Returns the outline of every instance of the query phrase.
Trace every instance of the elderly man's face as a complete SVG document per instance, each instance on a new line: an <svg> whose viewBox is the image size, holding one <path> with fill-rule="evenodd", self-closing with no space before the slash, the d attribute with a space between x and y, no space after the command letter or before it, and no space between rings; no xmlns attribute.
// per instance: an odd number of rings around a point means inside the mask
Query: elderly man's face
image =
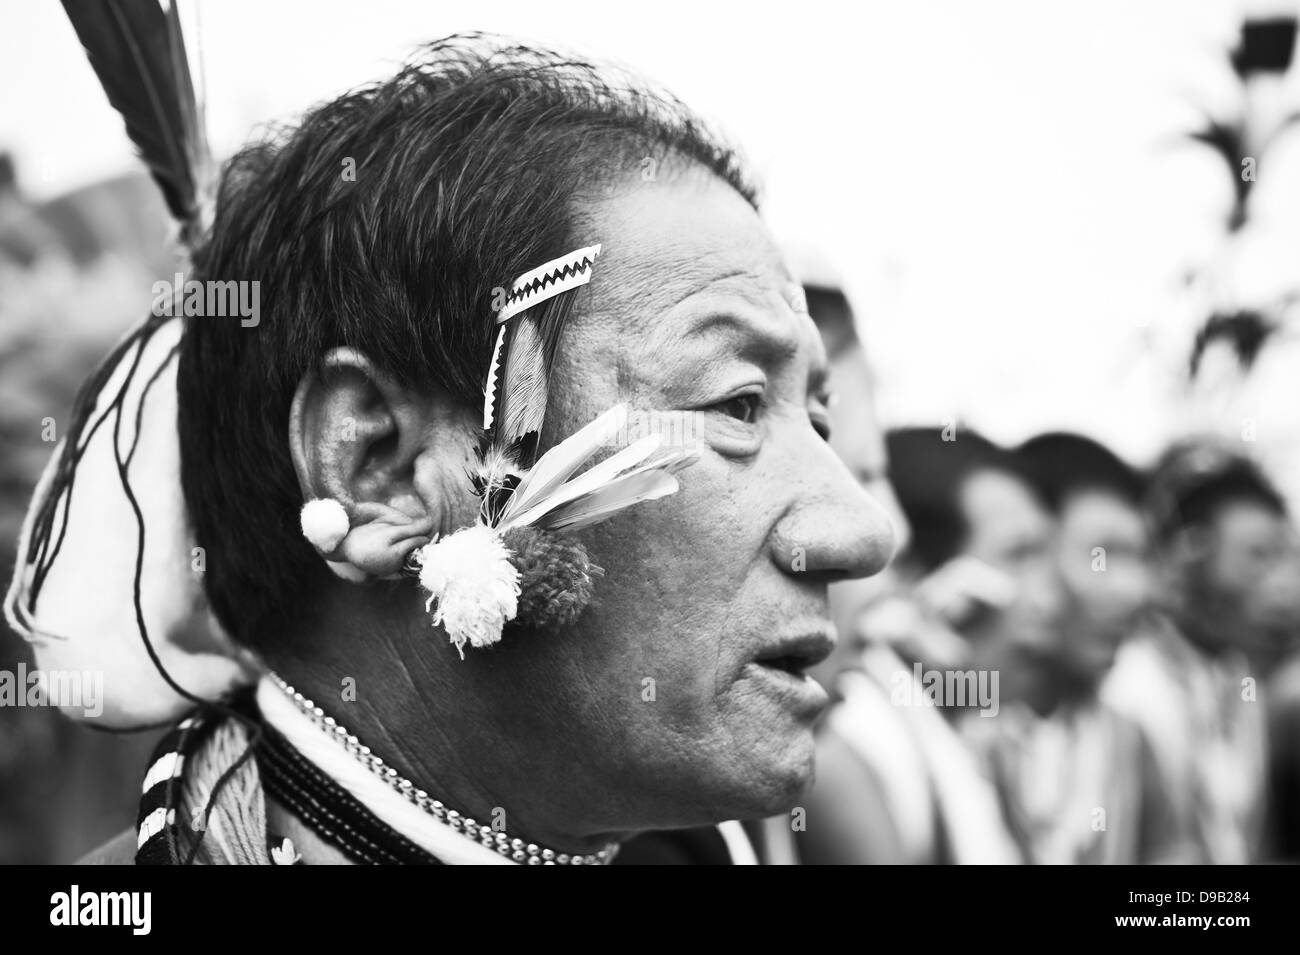
<svg viewBox="0 0 1300 955"><path fill-rule="evenodd" d="M812 776L812 728L827 696L804 671L831 651L834 637L826 603L829 582L876 573L892 551L889 520L833 453L825 438L824 354L815 325L793 305L795 286L757 213L731 188L701 171L683 171L651 183L631 182L590 205L582 242L604 244L584 309L567 327L557 358L546 442L574 431L619 401L641 410L698 412L703 429L699 460L681 474L678 494L633 509L585 533L591 557L606 569L594 603L572 632L547 640L545 664L588 778L601 790L585 794L610 824L672 825L769 814L790 808Z"/></svg>

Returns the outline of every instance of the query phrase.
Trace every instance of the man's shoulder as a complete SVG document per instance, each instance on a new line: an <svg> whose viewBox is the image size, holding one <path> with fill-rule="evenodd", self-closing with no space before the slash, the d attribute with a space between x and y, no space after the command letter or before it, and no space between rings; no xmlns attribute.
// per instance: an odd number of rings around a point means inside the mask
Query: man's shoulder
<svg viewBox="0 0 1300 955"><path fill-rule="evenodd" d="M107 842L83 856L76 864L80 865L134 865L136 851L136 834L134 828L128 828Z"/></svg>

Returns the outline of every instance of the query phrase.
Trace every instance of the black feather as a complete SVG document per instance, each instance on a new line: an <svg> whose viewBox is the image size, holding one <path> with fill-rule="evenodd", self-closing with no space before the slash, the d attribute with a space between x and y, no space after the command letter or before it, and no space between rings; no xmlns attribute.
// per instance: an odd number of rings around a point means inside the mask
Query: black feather
<svg viewBox="0 0 1300 955"><path fill-rule="evenodd" d="M127 133L162 192L172 216L181 224L183 241L190 246L204 231L212 164L188 62L176 3L165 10L157 0L63 0L64 8L113 107L123 116Z"/></svg>

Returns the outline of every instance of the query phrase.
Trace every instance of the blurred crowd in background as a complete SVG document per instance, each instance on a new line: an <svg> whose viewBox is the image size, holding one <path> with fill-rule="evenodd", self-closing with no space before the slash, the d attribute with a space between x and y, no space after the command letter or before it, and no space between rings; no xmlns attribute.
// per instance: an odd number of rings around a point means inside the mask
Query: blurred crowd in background
<svg viewBox="0 0 1300 955"><path fill-rule="evenodd" d="M832 359L837 389L831 440L862 481L892 508L902 544L889 570L873 579L832 585L832 605L842 642L819 676L837 698L821 728L817 777L799 850L805 863L1241 863L1300 859L1300 542L1287 501L1242 444L1209 434L1174 441L1150 467L1138 469L1092 438L1067 432L1042 433L1014 447L1000 447L959 422L878 431L873 425L870 373L847 300L835 287L813 286L806 293Z"/></svg>
<svg viewBox="0 0 1300 955"><path fill-rule="evenodd" d="M1244 23L1231 57L1239 108L1214 114L1190 139L1220 161L1233 190L1216 263L1187 277L1199 304L1182 358L1188 427L1159 437L1162 452L1134 461L1092 436L1060 429L1007 442L996 421L981 422L1003 440L985 438L964 419L877 421L890 368L873 370L872 316L853 314L853 279L806 255L801 267L809 305L831 357L836 395L832 441L859 478L892 508L901 545L891 568L874 579L837 586L831 597L841 643L820 674L836 700L820 727L818 773L796 849L803 862L1036 863L1300 861L1300 553L1295 520L1300 431L1282 443L1240 413L1239 397L1263 382L1296 381L1300 258L1293 247L1261 253L1259 184L1288 173L1265 158L1296 143L1300 105L1290 109L1278 91L1294 88L1296 17L1273 14ZM51 199L32 199L22 188L23 172L0 145L0 548L7 577L24 508L81 383L118 336L143 315L153 280L175 271L161 201L144 173L114 177ZM0 707L0 862L69 862L132 822L137 784L157 734L112 735L64 720L48 708ZM13 671L31 655L15 634L0 630L0 669ZM1063 350L1023 354L1022 363L1071 364ZM1249 280L1262 260L1273 270L1267 282ZM1208 397L1220 413L1203 415Z"/></svg>
<svg viewBox="0 0 1300 955"><path fill-rule="evenodd" d="M1224 161L1237 196L1224 221L1226 241L1193 280L1206 288L1182 357L1182 420L1153 441L1150 459L1130 462L1095 436L1052 429L1009 444L993 442L958 418L879 429L869 367L872 347L838 277L813 255L803 265L808 302L832 358L837 396L832 441L862 481L893 508L902 544L888 572L875 578L831 588L841 645L820 676L837 698L820 730L818 773L798 851L804 863L1239 863L1300 860L1300 543L1294 518L1297 472L1277 437L1261 440L1255 415L1288 412L1244 399L1265 377L1295 382L1300 371L1294 351L1300 264L1293 242L1265 284L1242 279L1263 264L1253 222L1277 213L1258 201L1256 159L1294 136L1300 109L1276 95L1294 75L1295 16L1247 18L1230 53L1243 108L1233 121L1213 121L1190 136ZM1025 362L1067 367L1072 357L1063 350L1023 356ZM1294 166L1273 164L1271 176L1294 175Z"/></svg>

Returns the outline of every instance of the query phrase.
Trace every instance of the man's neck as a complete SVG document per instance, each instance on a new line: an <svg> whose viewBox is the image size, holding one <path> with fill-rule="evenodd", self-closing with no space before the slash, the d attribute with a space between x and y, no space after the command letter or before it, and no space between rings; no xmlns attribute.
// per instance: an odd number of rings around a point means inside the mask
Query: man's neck
<svg viewBox="0 0 1300 955"><path fill-rule="evenodd" d="M511 837L570 854L592 853L631 834L583 833L563 822L574 807L558 802L549 784L554 774L567 772L562 766L536 768L536 759L514 750L507 729L495 725L485 712L449 712L444 703L453 697L440 674L418 670L419 663L398 667L396 672L379 672L371 659L354 678L340 678L318 662L280 674L404 778L450 808L484 826L503 830Z"/></svg>

